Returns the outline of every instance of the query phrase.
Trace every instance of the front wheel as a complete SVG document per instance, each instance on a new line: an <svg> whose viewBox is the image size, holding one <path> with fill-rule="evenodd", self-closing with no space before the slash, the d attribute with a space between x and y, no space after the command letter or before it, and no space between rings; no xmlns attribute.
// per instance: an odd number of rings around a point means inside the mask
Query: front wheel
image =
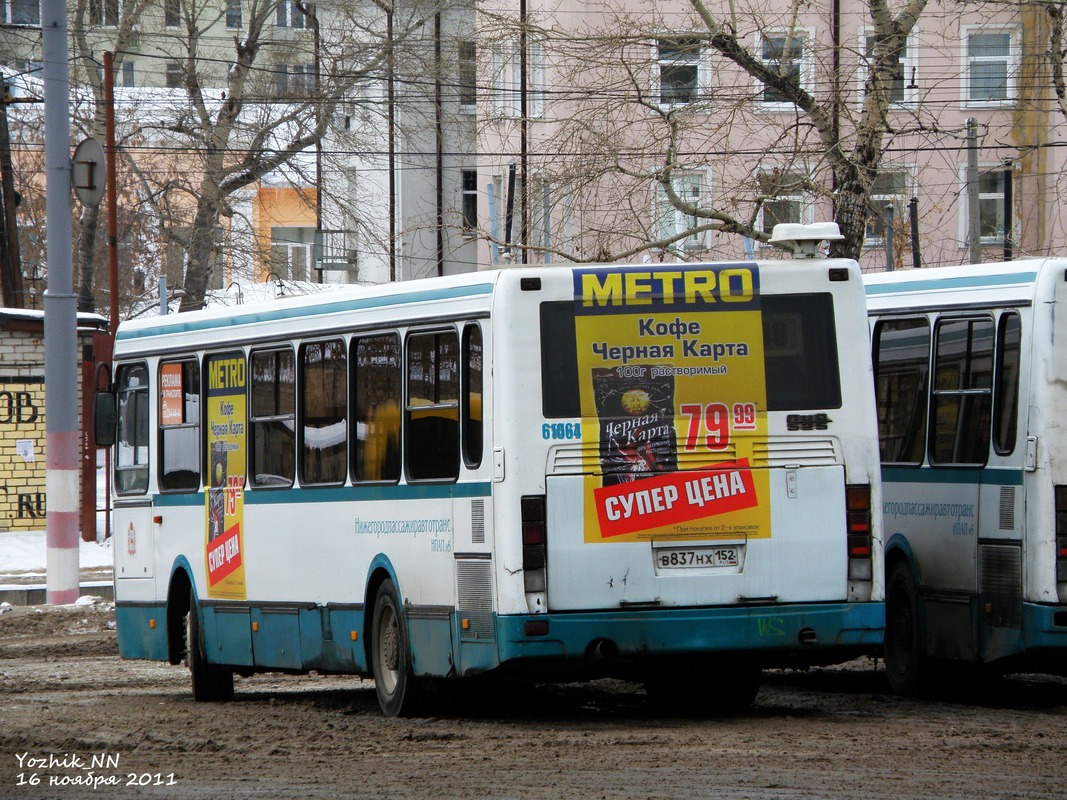
<svg viewBox="0 0 1067 800"><path fill-rule="evenodd" d="M194 596L190 593L189 611L186 618L186 656L192 680L193 698L198 701L225 701L231 699L234 693L234 676L233 671L222 666L209 663L203 655L201 630L198 610Z"/></svg>
<svg viewBox="0 0 1067 800"><path fill-rule="evenodd" d="M372 620L371 663L377 696L383 713L390 717L410 716L416 712L419 699L419 686L412 670L410 645L408 631L397 591L392 581L387 579L380 586L377 593Z"/></svg>
<svg viewBox="0 0 1067 800"><path fill-rule="evenodd" d="M918 592L909 567L905 562L899 562L890 570L886 587L886 613L885 658L887 678L893 693L908 696L920 693L929 679L929 661L926 655L921 623Z"/></svg>

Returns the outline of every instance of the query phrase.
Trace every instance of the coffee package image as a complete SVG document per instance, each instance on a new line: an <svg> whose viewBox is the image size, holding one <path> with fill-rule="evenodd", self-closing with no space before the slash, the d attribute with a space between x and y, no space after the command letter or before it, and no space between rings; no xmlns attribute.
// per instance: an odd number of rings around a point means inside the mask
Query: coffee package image
<svg viewBox="0 0 1067 800"><path fill-rule="evenodd" d="M604 486L646 478L659 473L675 471L677 467L676 437L674 427L674 377L667 368L655 371L669 373L652 376L654 367L628 365L615 368L596 368L592 370L593 393L600 429L600 458Z"/></svg>

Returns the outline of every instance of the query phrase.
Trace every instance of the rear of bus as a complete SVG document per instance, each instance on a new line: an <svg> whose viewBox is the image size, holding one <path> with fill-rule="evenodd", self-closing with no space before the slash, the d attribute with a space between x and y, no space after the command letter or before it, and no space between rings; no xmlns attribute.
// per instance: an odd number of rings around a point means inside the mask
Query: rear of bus
<svg viewBox="0 0 1067 800"><path fill-rule="evenodd" d="M881 646L884 626L880 527L877 442L863 287L854 261L798 260L762 263L613 266L503 273L495 295L495 439L500 659L596 662L606 670L645 680L661 696L714 706L751 703L762 667L841 662Z"/></svg>

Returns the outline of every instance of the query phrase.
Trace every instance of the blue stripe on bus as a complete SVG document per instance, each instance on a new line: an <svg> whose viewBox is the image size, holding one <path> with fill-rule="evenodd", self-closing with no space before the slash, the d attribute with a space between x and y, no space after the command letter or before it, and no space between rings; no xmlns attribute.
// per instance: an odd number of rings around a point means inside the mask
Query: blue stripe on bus
<svg viewBox="0 0 1067 800"><path fill-rule="evenodd" d="M1038 277L1036 272L1025 273L958 277L952 278L911 280L898 283L870 284L865 285L865 294L872 295L899 293L914 291L927 291L937 289L988 287L1031 283Z"/></svg>
<svg viewBox="0 0 1067 800"><path fill-rule="evenodd" d="M359 310L394 306L410 303L453 299L491 294L494 284L476 284L476 285L417 291L379 297L349 299L296 308L290 307L277 308L273 307L242 313L236 313L227 317L185 321L180 319L135 330L119 329L116 340L132 340L167 334L185 333L264 322L270 322Z"/></svg>
<svg viewBox="0 0 1067 800"><path fill-rule="evenodd" d="M905 466L883 466L881 471L883 483L959 484L975 484L1013 486L1021 486L1023 482L1023 469L999 468L940 468Z"/></svg>
<svg viewBox="0 0 1067 800"><path fill-rule="evenodd" d="M243 497L245 503L251 505L266 505L323 502L380 501L487 497L491 495L491 483L487 482L472 483L409 485L298 488L275 490L245 490ZM160 507L203 506L205 502L203 491L194 493L172 494L158 494L153 499L153 505Z"/></svg>

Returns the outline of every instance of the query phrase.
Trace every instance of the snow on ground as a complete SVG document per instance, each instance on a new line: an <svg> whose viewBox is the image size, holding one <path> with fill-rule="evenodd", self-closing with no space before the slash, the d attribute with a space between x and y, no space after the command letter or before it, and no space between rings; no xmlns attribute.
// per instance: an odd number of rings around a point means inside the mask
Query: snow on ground
<svg viewBox="0 0 1067 800"><path fill-rule="evenodd" d="M43 582L46 572L46 560L47 548L45 531L23 532L0 532L0 583L4 576L15 575L22 577L40 575ZM111 567L113 562L111 539L101 542L80 542L79 561L81 569Z"/></svg>

